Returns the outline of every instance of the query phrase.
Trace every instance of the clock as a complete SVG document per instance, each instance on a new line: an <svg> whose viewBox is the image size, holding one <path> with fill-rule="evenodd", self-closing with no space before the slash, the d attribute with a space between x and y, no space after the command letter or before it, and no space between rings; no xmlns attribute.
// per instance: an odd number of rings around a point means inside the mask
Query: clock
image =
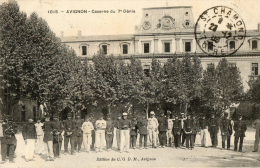
<svg viewBox="0 0 260 168"><path fill-rule="evenodd" d="M149 21L145 21L142 26L144 30L147 30L151 28L151 25Z"/></svg>
<svg viewBox="0 0 260 168"><path fill-rule="evenodd" d="M169 30L173 28L175 24L175 20L170 16L164 16L161 20L162 29L167 30Z"/></svg>

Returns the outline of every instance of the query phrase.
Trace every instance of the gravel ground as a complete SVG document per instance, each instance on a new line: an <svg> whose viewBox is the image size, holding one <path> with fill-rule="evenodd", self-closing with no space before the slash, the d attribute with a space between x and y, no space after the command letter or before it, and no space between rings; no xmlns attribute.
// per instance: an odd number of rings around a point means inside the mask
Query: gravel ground
<svg viewBox="0 0 260 168"><path fill-rule="evenodd" d="M129 153L120 153L114 150L108 152L106 151L99 153L92 152L88 153L84 152L77 153L74 155L66 155L62 154L61 157L52 162L47 162L41 157L36 155L35 161L29 162L25 162L23 158L24 148L24 143L21 134L17 134L18 144L16 154L17 156L14 163L7 163L0 165L0 167L13 168L27 167L34 168L62 168L60 167L69 168L98 167L96 168L105 167L174 167L260 167L260 163L257 159L260 155L260 153L254 153L252 152L254 140L254 130L250 129L247 132L244 144L243 153L233 151L233 150L221 150L220 146L221 144L221 139L219 135L219 144L218 148L203 148L196 144L195 150L169 148L171 147L154 149L150 148L145 150L135 149L130 149ZM231 144L231 148L233 149L233 142L234 138L232 135ZM197 141L199 144L199 134L197 137Z"/></svg>

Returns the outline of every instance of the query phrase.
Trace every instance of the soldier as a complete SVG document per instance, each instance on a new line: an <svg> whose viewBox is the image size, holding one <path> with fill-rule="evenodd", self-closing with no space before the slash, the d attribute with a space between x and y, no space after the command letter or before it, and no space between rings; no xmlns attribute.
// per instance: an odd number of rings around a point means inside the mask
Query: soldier
<svg viewBox="0 0 260 168"><path fill-rule="evenodd" d="M149 118L148 119L148 129L149 139L153 148L157 148L157 141L158 125L159 127L158 121L155 117L155 115L154 111L151 111L150 113L151 117Z"/></svg>
<svg viewBox="0 0 260 168"><path fill-rule="evenodd" d="M53 124L54 124L53 137L53 147L54 157L58 157L59 159L60 155L61 147L63 139L61 133L62 135L63 130L63 126L61 121L60 123L58 116L54 116L53 119L54 119Z"/></svg>
<svg viewBox="0 0 260 168"><path fill-rule="evenodd" d="M22 133L25 143L25 158L26 162L31 161L32 161L34 157L35 147L35 143L37 138L35 124L34 126L33 120L34 119L30 118L28 119L28 123L25 124L23 128Z"/></svg>
<svg viewBox="0 0 260 168"><path fill-rule="evenodd" d="M192 136L192 135L194 128L194 122L191 118L191 115L188 115L186 120L184 122L184 130L186 137L186 148L191 149L191 151L194 147L194 136Z"/></svg>
<svg viewBox="0 0 260 168"><path fill-rule="evenodd" d="M44 124L42 123L40 119L39 120L38 118L37 123L35 123L36 132L37 136L36 144L35 153L41 155L45 153L44 149L44 145L43 140L44 132L42 128Z"/></svg>
<svg viewBox="0 0 260 168"><path fill-rule="evenodd" d="M171 117L171 112L169 111L167 111L167 133L166 131L167 142L166 142L169 147L172 145L173 137L173 119Z"/></svg>
<svg viewBox="0 0 260 168"><path fill-rule="evenodd" d="M139 145L140 149L144 149L143 148L147 149L147 139L148 131L147 127L148 123L146 116L144 115L141 120L138 121L137 125L140 136L139 141ZM144 139L144 143L143 145L143 141Z"/></svg>
<svg viewBox="0 0 260 168"><path fill-rule="evenodd" d="M214 113L213 115L212 113L211 118L209 121L209 131L211 139L212 145L212 147L215 147L213 148L217 147L218 143L218 135L219 125L217 119L216 120Z"/></svg>
<svg viewBox="0 0 260 168"><path fill-rule="evenodd" d="M121 119L121 114L118 114L117 119L114 124L114 126L116 129L116 135L117 147L119 151L120 149L120 135L119 122Z"/></svg>
<svg viewBox="0 0 260 168"><path fill-rule="evenodd" d="M184 121L187 119L184 113L181 113L181 119L180 117L181 123L181 130L182 128L181 135L181 143L183 147L185 142L186 136L184 129Z"/></svg>
<svg viewBox="0 0 260 168"><path fill-rule="evenodd" d="M134 116L131 122L130 137L130 147L134 149L136 148L136 144L137 134L137 118Z"/></svg>
<svg viewBox="0 0 260 168"><path fill-rule="evenodd" d="M255 137L254 148L253 152L258 152L259 145L260 135L260 116L259 114L258 119L256 119L253 123L253 128L255 128L256 132L255 133Z"/></svg>
<svg viewBox="0 0 260 168"><path fill-rule="evenodd" d="M84 121L82 120L80 115L78 113L76 117L77 119L75 121L75 145L74 149L78 151L76 152L80 152L83 140L83 133L81 129L82 125Z"/></svg>
<svg viewBox="0 0 260 168"><path fill-rule="evenodd" d="M194 126L192 130L192 134L194 142L193 143L195 147L196 137L196 136L199 131L199 124L198 120L197 120L195 115L194 114L192 118Z"/></svg>
<svg viewBox="0 0 260 168"><path fill-rule="evenodd" d="M120 150L121 154L125 149L125 153L126 151L128 154L129 146L130 139L129 136L129 130L131 127L131 122L128 118L127 120L127 113L123 113L123 117L120 121L119 123L120 135Z"/></svg>
<svg viewBox="0 0 260 168"><path fill-rule="evenodd" d="M50 121L50 118L47 114L45 117L45 121L43 127L44 132L44 136L43 140L45 144L45 150L47 154L47 161L54 161L53 146L53 137L54 125L52 121Z"/></svg>
<svg viewBox="0 0 260 168"><path fill-rule="evenodd" d="M181 139L181 133L182 129L180 128L182 128L181 121L177 115L176 114L175 119L173 122L173 130L174 140L175 148L176 148L180 147Z"/></svg>
<svg viewBox="0 0 260 168"><path fill-rule="evenodd" d="M103 115L101 113L100 116L98 120L96 121L95 126L96 129L95 134L95 142L96 152L101 152L103 147L104 149L106 145L105 135L106 123L107 122L103 119Z"/></svg>
<svg viewBox="0 0 260 168"><path fill-rule="evenodd" d="M85 121L82 125L82 128L81 128L83 132L83 143L86 150L86 152L89 152L90 151L90 147L92 143L92 132L94 129L94 127L91 121L90 122L90 117L85 116L87 117L85 117Z"/></svg>
<svg viewBox="0 0 260 168"><path fill-rule="evenodd" d="M207 137L209 136L208 127L208 123L206 119L205 115L203 115L199 122L200 133L201 141L201 147L208 147L207 142Z"/></svg>
<svg viewBox="0 0 260 168"><path fill-rule="evenodd" d="M231 121L232 120L228 119L228 113L224 113L224 117L223 118L220 122L220 127L222 139L222 149L225 149L225 143L227 140L227 148L229 151L230 147L230 143L232 132L232 126Z"/></svg>
<svg viewBox="0 0 260 168"><path fill-rule="evenodd" d="M70 140L71 152L72 156L74 154L75 136L75 123L72 119L70 112L67 117L67 121L66 119L63 124L64 126L64 144L65 154L68 153L68 144Z"/></svg>
<svg viewBox="0 0 260 168"><path fill-rule="evenodd" d="M234 143L234 151L238 151L237 150L238 141L240 141L239 144L239 152L242 152L243 145L243 141L245 136L245 133L247 129L246 123L243 121L242 120L242 115L240 115L239 114L238 119L239 120L234 123L234 127L235 135L234 133L235 138Z"/></svg>
<svg viewBox="0 0 260 168"><path fill-rule="evenodd" d="M159 117L158 120L159 125L158 127L159 133L159 137L160 145L163 149L165 147L167 140L166 134L168 126L167 123L168 125L167 119L164 114L165 113L161 113L160 119Z"/></svg>
<svg viewBox="0 0 260 168"><path fill-rule="evenodd" d="M6 158L7 156L9 157L9 161L10 163L14 163L14 158L15 148L17 141L16 136L15 138L16 129L15 124L14 126L13 120L10 116L6 121L2 126L3 126L3 137L1 141L1 149L2 163L4 163L6 162Z"/></svg>
<svg viewBox="0 0 260 168"><path fill-rule="evenodd" d="M112 149L113 142L114 132L114 124L109 114L107 117L106 126L105 134L106 133L105 135L107 148L108 151Z"/></svg>

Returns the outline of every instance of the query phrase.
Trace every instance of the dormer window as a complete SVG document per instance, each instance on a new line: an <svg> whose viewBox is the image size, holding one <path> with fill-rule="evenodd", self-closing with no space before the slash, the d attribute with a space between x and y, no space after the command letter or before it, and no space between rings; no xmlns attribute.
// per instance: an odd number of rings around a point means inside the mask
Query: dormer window
<svg viewBox="0 0 260 168"><path fill-rule="evenodd" d="M85 45L83 46L81 46L81 52L82 56L86 56L87 54L87 46Z"/></svg>
<svg viewBox="0 0 260 168"><path fill-rule="evenodd" d="M252 50L257 50L258 46L258 44L257 40L253 40L252 43Z"/></svg>
<svg viewBox="0 0 260 168"><path fill-rule="evenodd" d="M107 48L108 48L106 44L102 44L104 45L101 45L101 50L102 54L105 54L106 56L107 52Z"/></svg>
<svg viewBox="0 0 260 168"><path fill-rule="evenodd" d="M234 50L235 48L235 41L230 41L229 44L229 48L230 50Z"/></svg>

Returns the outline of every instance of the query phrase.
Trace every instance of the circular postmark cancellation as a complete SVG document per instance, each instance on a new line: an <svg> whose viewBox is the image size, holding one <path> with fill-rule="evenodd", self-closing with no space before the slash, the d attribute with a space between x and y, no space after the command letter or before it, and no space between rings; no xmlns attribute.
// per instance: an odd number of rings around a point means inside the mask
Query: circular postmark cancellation
<svg viewBox="0 0 260 168"><path fill-rule="evenodd" d="M194 32L196 41L201 50L208 55L213 56L226 56L234 54L243 44L246 36L246 28L244 22L237 12L232 9L228 7L222 6L217 6L210 8L203 12L199 17L196 22Z"/></svg>

